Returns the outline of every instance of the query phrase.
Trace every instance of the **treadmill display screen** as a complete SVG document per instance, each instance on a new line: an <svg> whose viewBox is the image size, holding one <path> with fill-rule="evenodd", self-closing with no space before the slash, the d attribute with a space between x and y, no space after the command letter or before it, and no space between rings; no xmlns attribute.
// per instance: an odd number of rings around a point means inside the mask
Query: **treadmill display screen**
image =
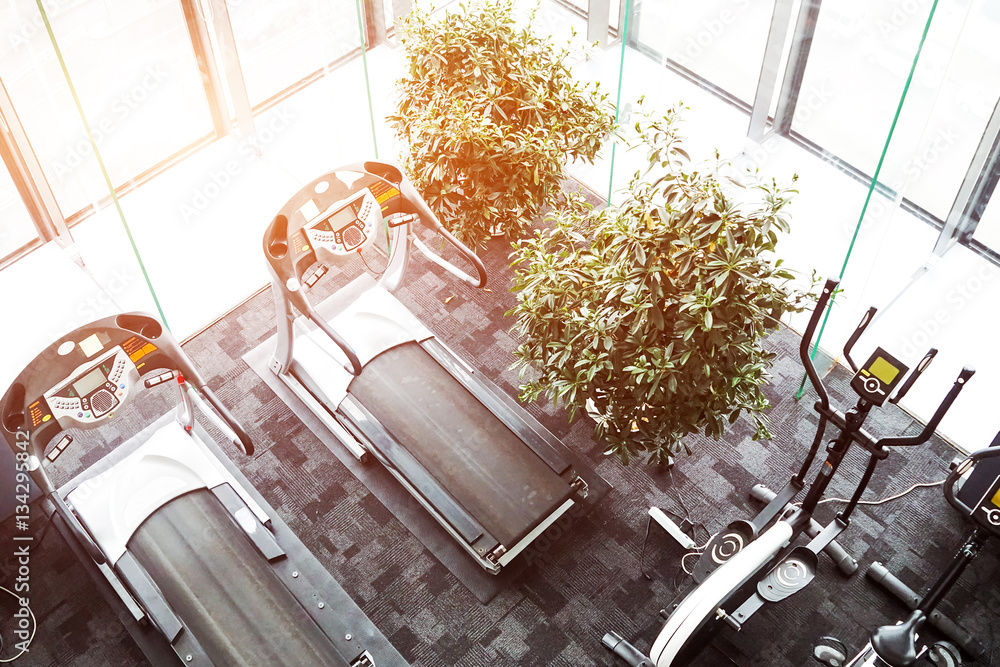
<svg viewBox="0 0 1000 667"><path fill-rule="evenodd" d="M884 384L890 385L899 373L899 369L882 357L879 357L870 365L869 372Z"/></svg>
<svg viewBox="0 0 1000 667"><path fill-rule="evenodd" d="M348 226L352 225L356 219L356 215L350 206L346 206L330 216L327 220L331 227L335 231L339 231Z"/></svg>
<svg viewBox="0 0 1000 667"><path fill-rule="evenodd" d="M105 384L106 378L102 371L98 368L93 370L89 373L73 383L73 388L80 397L85 397L90 394L93 390Z"/></svg>

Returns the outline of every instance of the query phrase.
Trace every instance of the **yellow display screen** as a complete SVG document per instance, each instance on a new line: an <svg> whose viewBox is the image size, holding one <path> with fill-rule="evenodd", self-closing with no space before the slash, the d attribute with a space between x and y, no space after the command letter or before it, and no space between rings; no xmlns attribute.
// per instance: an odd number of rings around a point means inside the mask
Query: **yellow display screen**
<svg viewBox="0 0 1000 667"><path fill-rule="evenodd" d="M991 500L992 504L997 507L1000 507L1000 487L998 487L997 491L994 495Z"/></svg>
<svg viewBox="0 0 1000 667"><path fill-rule="evenodd" d="M868 370L875 377L883 383L887 385L891 384L898 374L900 370L882 357L877 357Z"/></svg>

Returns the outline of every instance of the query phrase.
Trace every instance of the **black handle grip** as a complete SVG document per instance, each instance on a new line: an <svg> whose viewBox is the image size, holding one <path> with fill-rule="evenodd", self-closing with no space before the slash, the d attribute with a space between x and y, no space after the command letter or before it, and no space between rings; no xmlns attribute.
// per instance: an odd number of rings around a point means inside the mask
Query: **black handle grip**
<svg viewBox="0 0 1000 667"><path fill-rule="evenodd" d="M251 439L242 426L206 384L201 389L202 393L212 406L219 414L237 436L245 454L249 456L253 455L255 448Z"/></svg>
<svg viewBox="0 0 1000 667"><path fill-rule="evenodd" d="M854 345L874 318L878 310L873 306L866 312L859 323L844 347L844 356L853 372L858 373L858 367L851 356L851 352Z"/></svg>
<svg viewBox="0 0 1000 667"><path fill-rule="evenodd" d="M918 436L904 437L882 438L876 442L876 448L881 448L893 446L910 446L922 444L928 440L934 432L938 425L970 378L976 373L974 368L966 366L961 371L953 386L938 407L931 419Z"/></svg>
<svg viewBox="0 0 1000 667"><path fill-rule="evenodd" d="M400 192L408 202L413 205L423 222L430 225L436 232L440 234L461 253L463 257L475 267L478 274L478 284L472 285L477 288L485 288L487 281L487 276L485 267L481 259L470 249L450 233L438 219L427 205L420 194L408 179L403 178L399 185Z"/></svg>
<svg viewBox="0 0 1000 667"><path fill-rule="evenodd" d="M342 338L338 332L334 330L324 318L317 313L308 301L303 300L303 306L306 310L306 316L335 343L347 357L350 365L344 368L355 377L360 375L362 371L362 365L354 349Z"/></svg>
<svg viewBox="0 0 1000 667"><path fill-rule="evenodd" d="M888 400L892 404L896 404L905 396L916 381L922 374L934 359L938 352L938 348L930 348L904 383L895 395Z"/></svg>
<svg viewBox="0 0 1000 667"><path fill-rule="evenodd" d="M823 315L831 297L839 284L839 280L831 278L827 280L815 306L800 345L800 357L811 383L819 395L820 402L824 410L829 410L829 400L827 392L812 361L809 348L819 322Z"/></svg>
<svg viewBox="0 0 1000 667"><path fill-rule="evenodd" d="M636 648L624 640L621 636L614 632L605 633L601 644L616 656L632 667L654 667L652 662Z"/></svg>

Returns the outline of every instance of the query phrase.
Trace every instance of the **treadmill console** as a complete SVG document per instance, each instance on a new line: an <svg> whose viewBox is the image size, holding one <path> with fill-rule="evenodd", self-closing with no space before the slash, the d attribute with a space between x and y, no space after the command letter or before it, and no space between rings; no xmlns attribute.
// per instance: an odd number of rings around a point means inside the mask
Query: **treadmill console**
<svg viewBox="0 0 1000 667"><path fill-rule="evenodd" d="M302 229L309 243L317 252L318 259L321 249L335 256L345 256L364 250L375 241L383 217L379 204L372 193L367 187L348 200L335 203L321 214L311 199L299 210L309 221Z"/></svg>
<svg viewBox="0 0 1000 667"><path fill-rule="evenodd" d="M61 385L49 390L44 396L53 417L58 420L68 418L82 425L94 424L124 401L139 375L135 365L119 345L101 356L92 364L79 369ZM45 418L32 408L30 414L32 425L36 425L36 417Z"/></svg>
<svg viewBox="0 0 1000 667"><path fill-rule="evenodd" d="M76 349L95 358L78 367L69 375L27 406L27 423L32 430L54 421L62 428L88 428L97 426L103 421L113 418L114 410L128 401L140 374L135 361L158 349L152 343L133 337L118 345L105 349L108 342L95 335L78 342L67 341L64 355ZM47 463L55 460L72 439L64 438L45 458Z"/></svg>
<svg viewBox="0 0 1000 667"><path fill-rule="evenodd" d="M896 388L908 371L908 368L879 346L869 359L858 371L851 382L851 386L862 398L876 406L881 406Z"/></svg>

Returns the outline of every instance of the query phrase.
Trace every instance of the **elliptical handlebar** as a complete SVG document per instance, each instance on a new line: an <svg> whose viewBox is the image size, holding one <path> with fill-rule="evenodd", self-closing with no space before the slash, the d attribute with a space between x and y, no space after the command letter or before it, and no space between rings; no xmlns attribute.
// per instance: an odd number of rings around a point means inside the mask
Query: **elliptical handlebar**
<svg viewBox="0 0 1000 667"><path fill-rule="evenodd" d="M874 317L877 312L877 308L872 306L864 315L845 345L843 353L849 365L853 372L858 372L859 368L851 356L851 352L856 342L864 332L869 324L873 321Z"/></svg>
<svg viewBox="0 0 1000 667"><path fill-rule="evenodd" d="M938 352L938 348L930 348L898 391L898 392L889 399L889 403L896 404L905 396L916 381L920 377L936 356Z"/></svg>
<svg viewBox="0 0 1000 667"><path fill-rule="evenodd" d="M812 361L810 348L817 326L825 311L831 297L839 284L839 280L831 278L827 280L819 297L800 344L800 357L811 383L819 396L819 400L824 412L829 410L829 396L820 376Z"/></svg>
<svg viewBox="0 0 1000 667"><path fill-rule="evenodd" d="M934 432L938 425L970 378L975 374L975 369L966 365L959 374L952 387L939 405L931 419L927 423L922 431L917 436L880 438L875 444L878 449L892 446L910 446L922 444L928 440Z"/></svg>

